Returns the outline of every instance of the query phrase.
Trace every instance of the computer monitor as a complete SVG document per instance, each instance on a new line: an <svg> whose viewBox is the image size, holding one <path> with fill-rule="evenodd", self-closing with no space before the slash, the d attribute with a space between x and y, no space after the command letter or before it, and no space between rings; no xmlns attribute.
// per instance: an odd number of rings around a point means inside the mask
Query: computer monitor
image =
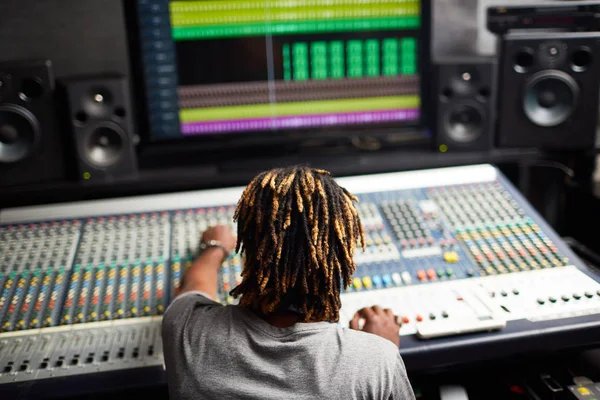
<svg viewBox="0 0 600 400"><path fill-rule="evenodd" d="M429 77L423 75L429 64L429 1L417 0L226 0L204 1L135 0L135 15L139 39L137 43L140 63L134 67L134 76L140 74L151 141L229 135L284 135L291 132L355 131L373 129L396 131L401 128L423 126L425 102Z"/></svg>

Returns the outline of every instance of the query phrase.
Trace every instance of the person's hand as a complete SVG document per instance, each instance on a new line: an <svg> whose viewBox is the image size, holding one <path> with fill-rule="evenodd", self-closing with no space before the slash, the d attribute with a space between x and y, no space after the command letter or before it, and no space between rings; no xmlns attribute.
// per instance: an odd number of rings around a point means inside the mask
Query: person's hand
<svg viewBox="0 0 600 400"><path fill-rule="evenodd" d="M357 311L350 323L350 329L361 330L359 326L359 320L364 318L364 324L362 328L362 331L374 334L389 340L399 347L400 343L399 329L401 325L400 319L392 313L391 309L383 309L378 306L367 307Z"/></svg>
<svg viewBox="0 0 600 400"><path fill-rule="evenodd" d="M228 252L226 253L231 253L235 248L237 240L231 231L230 227L226 226L219 225L219 226L210 227L203 233L201 238L202 242L208 242L212 240L218 241L224 248Z"/></svg>

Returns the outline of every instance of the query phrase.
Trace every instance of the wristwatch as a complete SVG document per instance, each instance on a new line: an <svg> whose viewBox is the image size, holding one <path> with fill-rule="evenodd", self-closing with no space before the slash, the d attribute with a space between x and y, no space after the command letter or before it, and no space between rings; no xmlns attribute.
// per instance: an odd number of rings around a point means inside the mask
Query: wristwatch
<svg viewBox="0 0 600 400"><path fill-rule="evenodd" d="M223 251L224 255L223 260L227 259L229 257L229 253L219 241L215 240L211 240L204 242L204 241L199 244L198 251L198 256L199 256L206 250L210 248L219 248Z"/></svg>

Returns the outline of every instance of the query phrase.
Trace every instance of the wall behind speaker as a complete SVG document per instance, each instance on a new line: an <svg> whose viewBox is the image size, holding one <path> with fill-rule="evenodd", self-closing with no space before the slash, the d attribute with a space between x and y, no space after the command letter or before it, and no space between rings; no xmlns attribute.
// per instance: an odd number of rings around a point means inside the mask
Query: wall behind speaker
<svg viewBox="0 0 600 400"><path fill-rule="evenodd" d="M74 78L60 81L60 89L61 97L67 105L67 112L64 119L72 134L74 146L74 153L77 164L78 176L85 181L111 181L130 178L137 174L137 162L135 149L136 137L134 130L132 107L130 101L128 80L120 75L104 75L100 76Z"/></svg>
<svg viewBox="0 0 600 400"><path fill-rule="evenodd" d="M590 149L594 147L598 114L600 75L600 35L596 33L524 33L506 35L500 43L500 81L498 127L497 144L501 147L537 147L552 150Z"/></svg>
<svg viewBox="0 0 600 400"><path fill-rule="evenodd" d="M66 175L66 166L64 160L64 142L57 129L54 113L54 80L51 63L47 61L33 61L31 62L17 62L0 64L0 187L16 186L35 183L50 182L63 179Z"/></svg>
<svg viewBox="0 0 600 400"><path fill-rule="evenodd" d="M18 59L52 59L55 77L60 78L67 76L99 74L109 71L127 74L129 68L126 31L123 9L123 1L113 0L56 0L50 1L28 0L0 0L0 62Z"/></svg>
<svg viewBox="0 0 600 400"><path fill-rule="evenodd" d="M435 76L436 80L434 101L436 102L436 123L434 131L436 139L436 146L441 151L482 151L489 150L493 144L494 99L495 72L496 68L495 59L490 57L458 57L438 60Z"/></svg>

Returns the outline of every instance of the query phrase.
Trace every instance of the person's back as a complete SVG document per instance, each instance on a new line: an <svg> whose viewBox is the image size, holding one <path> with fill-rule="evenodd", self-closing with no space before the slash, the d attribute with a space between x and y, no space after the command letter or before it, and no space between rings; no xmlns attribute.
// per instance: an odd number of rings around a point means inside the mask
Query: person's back
<svg viewBox="0 0 600 400"><path fill-rule="evenodd" d="M220 306L201 295L191 292L174 303L167 314L167 327L177 327L173 332L169 328L164 331L171 398L240 399L411 399L412 394L398 350L391 341L367 333L340 327L336 324L326 322L312 323L297 323L287 328L274 327L248 310L238 306Z"/></svg>
<svg viewBox="0 0 600 400"><path fill-rule="evenodd" d="M339 293L342 283L350 279L355 265L348 265L346 271L324 271L325 264L320 265L321 271L311 270L323 255L309 250L294 255L302 261L281 257L297 267L295 277L289 266L271 265L265 270L265 253L259 254L263 238L251 243L247 228L256 228L256 221L239 215L244 199L244 195L238 206L238 230L247 257L264 262L257 264L245 262L242 284L232 291L232 295L242 294L240 306L224 306L210 299L215 296L217 270L223 255L221 248L227 253L233 248L234 240L223 226L205 232L201 247L206 250L185 275L182 293L167 309L163 322L163 338L170 393L172 399L386 399L414 399L398 349L398 324L390 311L374 307L361 310L352 321L353 329L338 326L335 322L339 315ZM336 247L336 258L331 255L329 262L342 268L339 259L353 252L353 245L346 243L347 249ZM346 223L355 228L349 242L361 239L362 233L356 212L351 209L348 217L355 215L355 220ZM284 183L291 174L322 173L303 168L279 172ZM289 244L302 247L301 236L288 236ZM274 243L275 250L271 257L286 251L285 244ZM365 318L364 330L380 336L358 330L359 317ZM286 282L290 284L280 291L273 290ZM257 196L246 190L246 200ZM301 280L304 267L311 273ZM344 208L332 203L332 211ZM267 228L266 236L276 233ZM313 207L312 213L319 212L319 207ZM305 259L312 254L316 256L311 260ZM283 269L271 274L276 267ZM291 285L294 280L301 285ZM260 175L256 180L264 181Z"/></svg>

